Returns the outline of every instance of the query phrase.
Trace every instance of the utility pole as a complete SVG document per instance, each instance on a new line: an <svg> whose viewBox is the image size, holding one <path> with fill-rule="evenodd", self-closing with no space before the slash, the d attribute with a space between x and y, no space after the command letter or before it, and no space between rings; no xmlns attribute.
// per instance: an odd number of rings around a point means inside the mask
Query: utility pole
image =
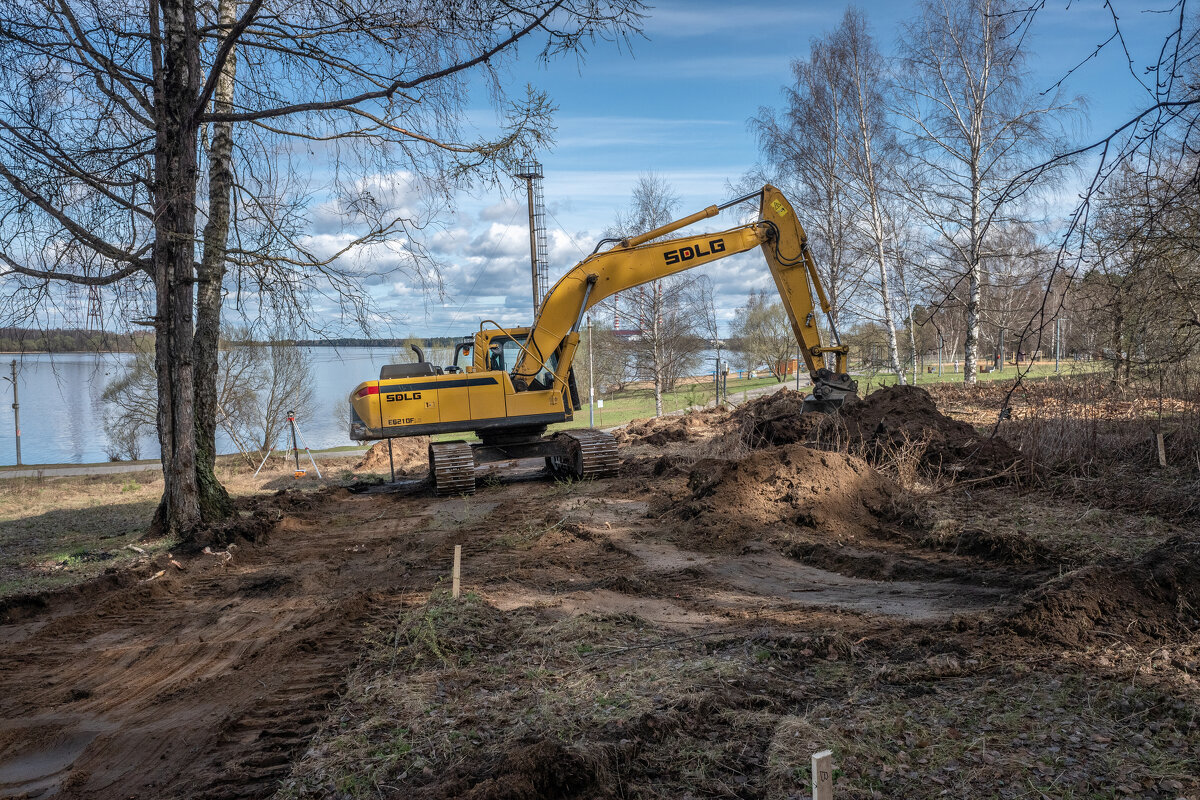
<svg viewBox="0 0 1200 800"><path fill-rule="evenodd" d="M595 397L594 374L594 364L593 351L594 347L592 315L588 314L588 356L589 378L589 427L595 428Z"/></svg>
<svg viewBox="0 0 1200 800"><path fill-rule="evenodd" d="M1055 352L1055 373L1059 372L1059 364L1061 348L1061 317L1057 317L1056 321L1055 342L1054 346Z"/></svg>
<svg viewBox="0 0 1200 800"><path fill-rule="evenodd" d="M719 407L721 399L721 347L722 341L718 338L714 337L713 341L716 349L715 363L714 368L714 385L715 389L714 400L714 407Z"/></svg>
<svg viewBox="0 0 1200 800"><path fill-rule="evenodd" d="M17 367L17 362L15 358L10 362L11 376L10 380L13 388L13 401L12 406L14 414L15 439L16 455L16 466L22 465L21 448L21 433L19 421L19 408L18 389L16 373Z"/></svg>

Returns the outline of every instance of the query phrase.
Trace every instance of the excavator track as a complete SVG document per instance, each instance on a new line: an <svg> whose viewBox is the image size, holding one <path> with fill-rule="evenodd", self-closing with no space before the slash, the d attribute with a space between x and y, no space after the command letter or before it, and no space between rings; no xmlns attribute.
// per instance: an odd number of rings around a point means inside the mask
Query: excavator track
<svg viewBox="0 0 1200 800"><path fill-rule="evenodd" d="M579 430L559 433L556 438L563 446L565 453L561 456L556 456L549 459L551 468L557 476L580 479L609 477L617 473L619 464L616 439L610 434L594 430Z"/></svg>
<svg viewBox="0 0 1200 800"><path fill-rule="evenodd" d="M471 447L468 443L459 441L430 444L429 449L430 473L433 478L436 495L475 494L475 458Z"/></svg>

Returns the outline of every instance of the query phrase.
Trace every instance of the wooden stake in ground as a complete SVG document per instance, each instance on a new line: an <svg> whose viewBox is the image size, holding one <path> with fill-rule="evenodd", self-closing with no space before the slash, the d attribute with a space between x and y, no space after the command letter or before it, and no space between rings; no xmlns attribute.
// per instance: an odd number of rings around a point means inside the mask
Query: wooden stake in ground
<svg viewBox="0 0 1200 800"><path fill-rule="evenodd" d="M1160 432L1156 434L1157 451L1160 467L1167 468L1167 461L1165 449L1164 434Z"/></svg>
<svg viewBox="0 0 1200 800"><path fill-rule="evenodd" d="M833 789L832 774L833 770L831 750L825 750L812 755L812 794L813 800L833 800Z"/></svg>
<svg viewBox="0 0 1200 800"><path fill-rule="evenodd" d="M460 596L461 555L461 545L455 545L454 550L452 573L452 597L456 599Z"/></svg>

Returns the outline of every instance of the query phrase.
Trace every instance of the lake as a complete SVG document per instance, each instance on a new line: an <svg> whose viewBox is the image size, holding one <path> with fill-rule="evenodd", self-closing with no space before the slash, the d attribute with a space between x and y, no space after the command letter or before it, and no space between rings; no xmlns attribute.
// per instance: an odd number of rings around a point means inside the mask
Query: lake
<svg viewBox="0 0 1200 800"><path fill-rule="evenodd" d="M23 464L88 463L108 461L102 396L107 384L122 373L132 354L59 353L55 354L7 354L0 356L0 378L10 376L9 362L17 359L20 402L22 460ZM348 393L360 382L378 378L380 367L397 359L398 347L310 347L303 348L312 366L313 400L310 418L298 418L299 431L313 450L351 444L348 434ZM0 465L16 464L11 383L0 379ZM141 458L158 458L158 439L152 434L141 440ZM427 359L442 366L452 361L452 352L427 351ZM237 452L237 447L218 429L217 444L220 453ZM713 353L705 352L702 363L711 370ZM586 360L576 366L586 370Z"/></svg>
<svg viewBox="0 0 1200 800"><path fill-rule="evenodd" d="M21 428L22 463L26 464L106 462L107 458L102 395L108 383L119 375L133 355L127 354L58 353L54 354L20 354L0 356L0 377L10 377L10 361L17 359ZM314 449L350 444L347 396L357 383L378 377L380 367L392 361L399 348L344 348L316 347L304 349L313 367L313 410L310 419L297 419L303 436ZM16 464L11 383L0 379L0 465ZM148 436L141 441L142 458L158 458L159 449L156 437ZM236 452L237 448L218 430L217 445L220 453Z"/></svg>

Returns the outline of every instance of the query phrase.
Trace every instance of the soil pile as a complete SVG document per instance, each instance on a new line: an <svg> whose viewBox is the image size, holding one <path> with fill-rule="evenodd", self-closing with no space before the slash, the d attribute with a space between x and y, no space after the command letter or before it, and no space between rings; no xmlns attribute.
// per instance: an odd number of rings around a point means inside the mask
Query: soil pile
<svg viewBox="0 0 1200 800"><path fill-rule="evenodd" d="M728 420L724 410L708 409L690 411L682 415L669 416L631 421L628 425L613 433L620 444L648 444L660 447L671 442L694 442L717 433Z"/></svg>
<svg viewBox="0 0 1200 800"><path fill-rule="evenodd" d="M804 394L786 389L756 399L733 412L744 443L751 447L767 447L799 442L835 449L845 446L873 461L915 457L925 472L946 472L962 478L984 477L998 474L1020 462L1021 455L1005 441L984 436L969 424L949 418L940 412L929 393L919 387L893 386L878 390L860 400L848 400L837 415L802 414Z"/></svg>
<svg viewBox="0 0 1200 800"><path fill-rule="evenodd" d="M858 536L879 527L879 518L890 512L894 486L860 458L810 449L798 444L757 451L742 460L710 458L698 460L689 474L688 487L692 495L677 507L677 514L703 523L696 531L714 546L736 546L762 535L761 526L783 522L839 536Z"/></svg>
<svg viewBox="0 0 1200 800"><path fill-rule="evenodd" d="M1021 634L1073 646L1089 642L1098 632L1124 639L1142 638L1156 640L1189 634L1200 629L1200 539L1190 534L1179 534L1132 562L1117 562L1086 567L1045 585L1030 596L1012 620L1013 628Z"/></svg>
<svg viewBox="0 0 1200 800"><path fill-rule="evenodd" d="M949 418L940 412L929 393L919 387L894 386L881 389L856 402L847 403L839 414L851 446L858 446L873 459L895 457L913 448L923 469L933 472L947 472L963 478L975 478L995 475L1021 462L1021 455L1003 440L983 436L970 424Z"/></svg>
<svg viewBox="0 0 1200 800"><path fill-rule="evenodd" d="M406 475L416 472L423 472L427 470L429 437L420 437L392 438L392 455L397 475ZM367 452L356 466L357 470L382 473L389 473L389 463L388 440L377 441Z"/></svg>
<svg viewBox="0 0 1200 800"><path fill-rule="evenodd" d="M804 393L784 388L775 392L763 395L738 407L730 415L730 419L736 424L743 441L750 447L764 447L800 443L818 443L820 429L828 426L829 416L817 413L803 414Z"/></svg>

